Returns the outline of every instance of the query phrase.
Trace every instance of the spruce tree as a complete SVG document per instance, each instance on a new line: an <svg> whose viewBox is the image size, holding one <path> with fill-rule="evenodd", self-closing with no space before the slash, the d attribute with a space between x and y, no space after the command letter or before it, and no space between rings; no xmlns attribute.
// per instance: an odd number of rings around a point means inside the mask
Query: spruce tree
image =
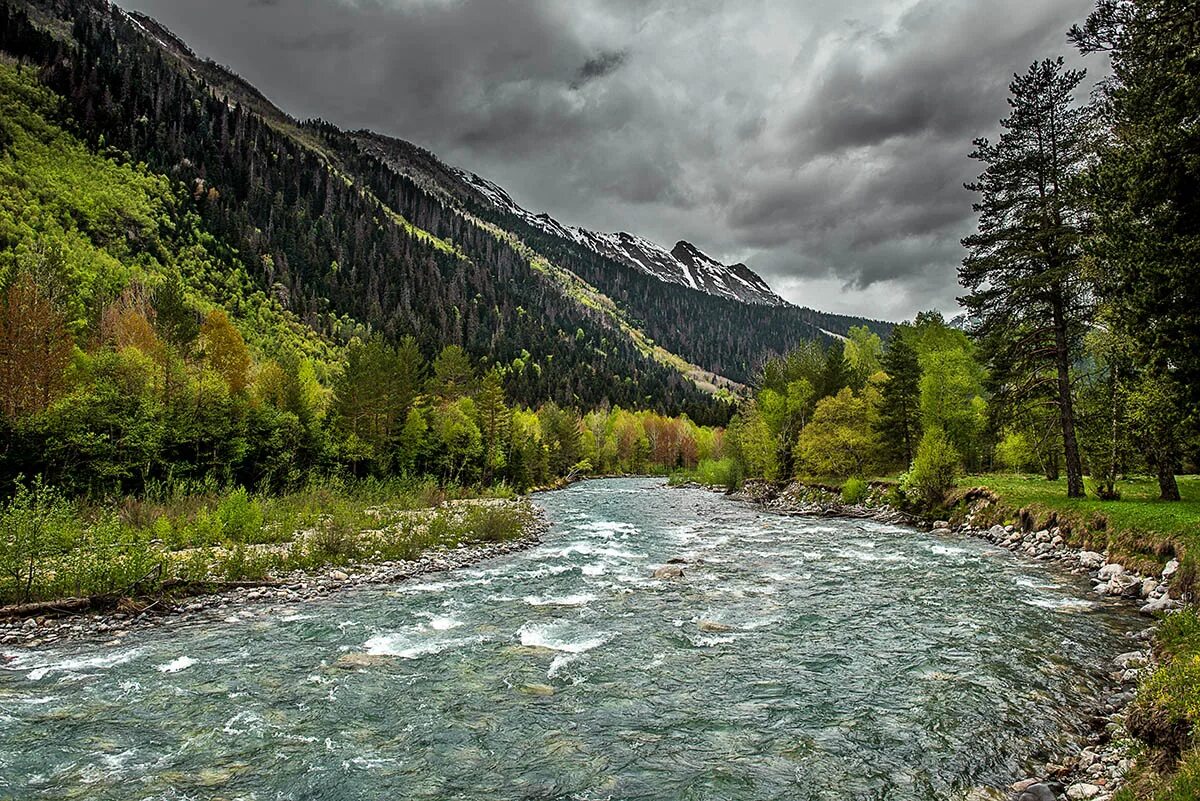
<svg viewBox="0 0 1200 801"><path fill-rule="evenodd" d="M907 326L897 326L889 339L882 361L882 367L889 379L881 386L880 418L878 425L882 441L890 456L903 462L907 467L912 463L916 447L921 438L921 421L920 390L921 368L917 352L907 340L906 332L910 330Z"/></svg>
<svg viewBox="0 0 1200 801"><path fill-rule="evenodd" d="M1079 269L1084 210L1078 185L1087 157L1084 110L1074 105L1072 96L1085 73L1064 68L1062 59L1038 61L1011 83L1011 115L1000 123L1004 130L997 142L977 139L972 157L986 165L978 180L966 187L980 195L973 207L979 215L978 232L962 241L968 252L958 275L968 294L959 300L966 306L982 350L1010 396L1017 397L1048 387L1059 416L1069 497L1083 497L1082 467L1076 433L1071 369L1090 310L1091 299Z"/></svg>

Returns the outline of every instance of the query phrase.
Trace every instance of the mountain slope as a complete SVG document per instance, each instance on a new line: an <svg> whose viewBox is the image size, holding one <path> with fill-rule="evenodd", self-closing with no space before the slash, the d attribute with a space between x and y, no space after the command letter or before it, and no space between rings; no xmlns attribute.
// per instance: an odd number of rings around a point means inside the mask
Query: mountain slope
<svg viewBox="0 0 1200 801"><path fill-rule="evenodd" d="M607 296L655 342L688 361L737 382L749 383L766 357L785 353L804 340L832 341L845 336L851 327L861 324L886 337L892 324L850 316L831 314L787 304L748 303L663 279L625 259L612 257L588 241L579 229L571 229L548 216L530 213L509 200L498 204L494 197L509 197L500 187L480 179L468 180L466 172L447 166L430 153L405 141L361 130L354 135L358 147L387 166L394 175L418 185L445 205L504 230L548 261L568 270ZM681 242L674 250L687 259L704 257L695 248ZM479 190L480 181L492 187L487 194ZM648 242L647 248L662 249Z"/></svg>
<svg viewBox="0 0 1200 801"><path fill-rule="evenodd" d="M683 242L670 253L654 246L661 269L649 270L645 258L605 250L603 235L592 235L498 204L462 173L410 143L366 132L347 132L321 121L297 122L231 71L198 57L180 40L148 17L126 14L100 0L4 0L0 5L0 48L40 67L43 81L70 100L79 134L94 145L170 176L189 190L191 209L210 233L232 247L230 259L288 314L337 344L374 331L392 340L411 332L428 353L453 342L479 360L507 366L506 383L514 398L530 403L548 399L585 407L607 402L687 412L700 421L719 420L729 413L711 395L749 381L762 360L807 338L827 338L863 321L785 305L749 269L720 265ZM710 293L719 286L743 288L756 302ZM866 321L883 333L889 326Z"/></svg>

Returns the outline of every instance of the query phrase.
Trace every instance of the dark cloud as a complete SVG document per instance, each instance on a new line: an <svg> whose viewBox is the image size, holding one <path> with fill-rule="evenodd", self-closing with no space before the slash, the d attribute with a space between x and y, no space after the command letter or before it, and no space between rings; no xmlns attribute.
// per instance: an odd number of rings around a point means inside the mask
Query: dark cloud
<svg viewBox="0 0 1200 801"><path fill-rule="evenodd" d="M602 52L596 56L585 61L578 71L574 79L570 85L572 89L579 89L589 81L606 76L614 72L624 64L628 56L628 51L614 51Z"/></svg>
<svg viewBox="0 0 1200 801"><path fill-rule="evenodd" d="M1018 3L953 0L579 0L564 4L533 0L226 0L119 0L160 19L201 53L231 66L291 113L405 137L504 185L522 204L572 223L605 230L629 229L668 244L685 237L722 259L750 263L787 297L807 305L900 318L926 307L953 308L960 239L971 227L970 197L961 187L977 170L966 157L972 137L993 134L1006 110L1007 82L1037 57L1070 53L1063 32L1086 14L1094 0L1024 0Z"/></svg>

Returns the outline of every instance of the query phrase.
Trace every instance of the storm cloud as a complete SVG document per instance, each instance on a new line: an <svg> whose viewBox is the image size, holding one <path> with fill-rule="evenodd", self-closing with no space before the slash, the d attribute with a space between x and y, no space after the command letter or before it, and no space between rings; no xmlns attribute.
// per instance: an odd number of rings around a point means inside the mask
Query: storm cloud
<svg viewBox="0 0 1200 801"><path fill-rule="evenodd" d="M592 229L634 231L669 246L682 237L726 261L746 261L794 303L899 320L927 307L953 311L961 237L972 228L971 198L961 185L978 171L967 158L973 137L996 134L1012 74L1038 58L1062 54L1074 61L1063 32L1088 13L1093 0L805 0L571 0L206 0L119 0L160 20L202 53L238 71L289 113L404 137L505 186L522 205Z"/></svg>

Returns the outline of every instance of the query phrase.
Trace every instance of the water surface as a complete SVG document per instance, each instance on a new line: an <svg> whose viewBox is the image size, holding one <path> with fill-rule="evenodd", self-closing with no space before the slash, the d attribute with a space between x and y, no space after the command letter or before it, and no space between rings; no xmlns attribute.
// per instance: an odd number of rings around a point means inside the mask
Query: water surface
<svg viewBox="0 0 1200 801"><path fill-rule="evenodd" d="M869 522L779 517L697 490L672 490L651 479L592 481L538 497L555 525L543 544L529 551L409 584L361 590L306 604L243 606L223 622L142 629L115 645L77 645L24 653L0 671L0 799L360 799L955 799L973 785L1007 783L1061 746L1104 681L1100 668L1128 645L1126 632L1139 624L1128 610L1090 602L1088 582L975 541ZM683 580L653 580L651 571L673 557L687 559Z"/></svg>

